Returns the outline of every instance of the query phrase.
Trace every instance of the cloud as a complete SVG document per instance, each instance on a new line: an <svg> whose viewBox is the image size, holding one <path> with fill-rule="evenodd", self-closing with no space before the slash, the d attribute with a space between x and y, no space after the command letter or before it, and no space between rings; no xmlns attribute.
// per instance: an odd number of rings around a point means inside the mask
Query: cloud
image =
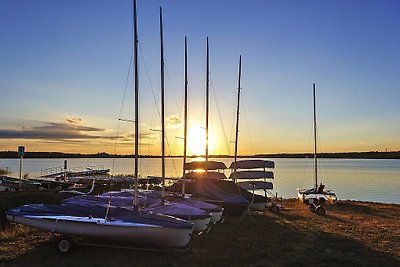
<svg viewBox="0 0 400 267"><path fill-rule="evenodd" d="M106 129L102 128L93 127L80 125L83 121L81 118L74 117L68 118L63 122L59 123L55 122L45 122L44 125L38 126L25 126L20 130L0 130L0 139L33 139L56 140L70 140L93 139L99 139L103 138L107 139L116 137L105 136L101 135Z"/></svg>
<svg viewBox="0 0 400 267"><path fill-rule="evenodd" d="M83 119L76 117L69 117L63 122L42 122L40 126L24 126L20 130L0 129L0 139L17 140L22 139L39 141L47 143L52 143L75 144L87 142L91 140L99 140L111 142L115 142L116 138L118 139L118 143L123 144L132 144L134 141L134 134L124 134L116 136L105 135L106 129L102 128L87 126L83 125ZM139 139L141 144L151 145L156 137L153 133L140 133Z"/></svg>
<svg viewBox="0 0 400 267"><path fill-rule="evenodd" d="M66 122L68 122L72 124L79 124L83 123L83 122L82 118L76 117L68 117L67 119L66 117Z"/></svg>
<svg viewBox="0 0 400 267"><path fill-rule="evenodd" d="M360 146L370 145L366 142L364 141L363 141L359 141L357 144Z"/></svg>
<svg viewBox="0 0 400 267"><path fill-rule="evenodd" d="M182 122L181 118L177 115L175 114L170 115L167 119L168 125L168 126L174 128L179 126Z"/></svg>

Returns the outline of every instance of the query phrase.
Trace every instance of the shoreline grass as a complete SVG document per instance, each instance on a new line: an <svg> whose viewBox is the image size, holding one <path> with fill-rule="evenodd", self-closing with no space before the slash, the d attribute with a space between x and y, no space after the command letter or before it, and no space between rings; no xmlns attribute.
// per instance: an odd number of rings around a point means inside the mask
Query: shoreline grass
<svg viewBox="0 0 400 267"><path fill-rule="evenodd" d="M20 226L0 232L0 266L145 266L292 266L296 265L327 266L400 266L400 230L398 226L400 219L400 205L350 201L339 201L337 205L327 206L327 215L322 217L310 212L307 206L294 199L284 200L285 209L280 214L264 213L254 213L239 221L228 218L224 223L215 225L208 234L196 238L187 253L167 253L107 248L92 247L77 245L71 254L61 256L55 252L51 234L41 232L24 226Z"/></svg>

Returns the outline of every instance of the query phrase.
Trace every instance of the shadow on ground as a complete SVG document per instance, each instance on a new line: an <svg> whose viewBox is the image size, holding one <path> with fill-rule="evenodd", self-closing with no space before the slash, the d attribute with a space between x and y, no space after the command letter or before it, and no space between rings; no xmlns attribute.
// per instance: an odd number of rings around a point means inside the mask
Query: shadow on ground
<svg viewBox="0 0 400 267"><path fill-rule="evenodd" d="M305 266L347 266L351 265L360 266L400 266L400 260L394 256L387 253L376 251L355 240L338 235L320 231L296 229L296 220L304 220L308 218L287 212L283 212L279 215L267 214L258 214L251 217L246 217L241 221L226 221L222 224L215 225L208 234L196 238L187 253L155 252L82 246L78 245L69 255L60 255L56 253L51 240L44 241L25 253L17 255L0 256L0 266L153 266L292 266L296 265ZM290 224L284 222L291 220Z"/></svg>

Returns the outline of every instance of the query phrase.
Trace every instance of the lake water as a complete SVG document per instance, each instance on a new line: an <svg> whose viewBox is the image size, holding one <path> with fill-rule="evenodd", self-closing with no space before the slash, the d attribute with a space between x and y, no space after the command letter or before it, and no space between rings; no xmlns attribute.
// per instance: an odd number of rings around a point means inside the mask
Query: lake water
<svg viewBox="0 0 400 267"><path fill-rule="evenodd" d="M339 199L346 199L400 204L400 159L319 159L319 182L323 182L328 189L334 189ZM297 197L297 188L311 188L314 184L314 178L313 159L271 159L275 161L276 166L274 170L275 178L273 181L274 187L274 191L284 198ZM130 158L121 158L117 159L107 158L75 158L67 159L69 168L77 167L96 166L100 166L104 168L110 168L112 174L133 174L134 159ZM23 164L23 173L29 173L30 178L40 176L41 170L52 167L62 167L64 163L64 159L24 159ZM145 177L148 175L161 175L161 159L146 159L139 159L139 172L141 177ZM182 158L168 158L166 161L166 175L169 177L179 177L182 173ZM11 168L15 177L19 176L19 159L0 159L0 168L6 167ZM225 162L228 166L233 159L217 159ZM229 176L229 170L225 172Z"/></svg>

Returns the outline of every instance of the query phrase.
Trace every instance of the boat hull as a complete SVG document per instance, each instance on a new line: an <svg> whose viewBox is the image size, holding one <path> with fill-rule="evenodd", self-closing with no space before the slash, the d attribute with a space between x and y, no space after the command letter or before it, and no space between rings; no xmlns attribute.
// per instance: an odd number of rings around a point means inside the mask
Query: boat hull
<svg viewBox="0 0 400 267"><path fill-rule="evenodd" d="M197 232L198 233L206 230L210 227L211 217L207 218L205 218L199 219L187 220L194 224L193 232Z"/></svg>
<svg viewBox="0 0 400 267"><path fill-rule="evenodd" d="M215 224L221 220L223 213L223 208L222 211L216 212L211 212L210 224Z"/></svg>
<svg viewBox="0 0 400 267"><path fill-rule="evenodd" d="M253 202L255 203L251 203L249 209L250 207L250 210L256 211L260 211L262 212L266 210L266 208L267 202Z"/></svg>
<svg viewBox="0 0 400 267"><path fill-rule="evenodd" d="M312 201L314 202L318 202L322 204L328 202L326 203L330 203L334 204L337 202L337 198L336 194L332 191L331 190L327 190L322 192L319 192L314 189L298 189L297 191L299 200L307 204L309 204L310 199L314 200Z"/></svg>
<svg viewBox="0 0 400 267"><path fill-rule="evenodd" d="M102 218L63 216L20 216L6 215L9 221L36 228L44 231L76 237L83 237L93 239L111 241L126 242L134 244L147 245L168 248L173 248L184 247L188 245L191 239L192 233L192 229L169 228L156 225L135 223L116 221L109 221Z"/></svg>

